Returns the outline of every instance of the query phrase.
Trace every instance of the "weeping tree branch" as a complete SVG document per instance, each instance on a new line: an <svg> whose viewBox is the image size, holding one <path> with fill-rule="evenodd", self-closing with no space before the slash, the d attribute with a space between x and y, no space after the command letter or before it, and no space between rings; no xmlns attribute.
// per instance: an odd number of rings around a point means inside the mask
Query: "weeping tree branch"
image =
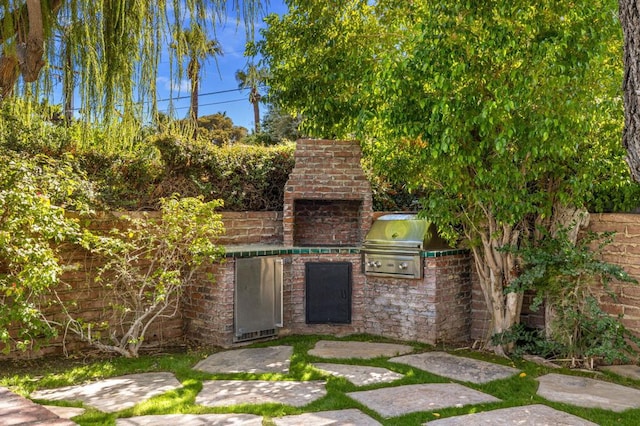
<svg viewBox="0 0 640 426"><path fill-rule="evenodd" d="M155 105L158 62L165 43L170 40L176 27L181 28L187 23L201 27L203 35L215 33L216 26L226 21L229 11L236 11L237 21L244 21L248 39L252 38L256 18L266 11L262 7L269 4L268 0L225 1L219 0L195 0L187 2L160 0L156 2L135 2L128 0L114 0L99 2L86 0L70 2L59 0L0 0L0 101L20 88L16 85L21 76L25 83L33 82L42 83L43 90L32 91L31 97L50 94L53 80L60 77L51 72L56 66L65 67L78 75L73 87L78 91L85 121L100 120L109 124L126 120L135 126L139 118L148 112L157 113L154 107L147 111L140 107L141 101L151 100L150 105ZM170 72L172 76L182 75L182 57L189 49L187 42L180 42L180 48L170 54ZM62 31L62 27L71 29L69 36L59 41L54 41L53 35Z"/></svg>

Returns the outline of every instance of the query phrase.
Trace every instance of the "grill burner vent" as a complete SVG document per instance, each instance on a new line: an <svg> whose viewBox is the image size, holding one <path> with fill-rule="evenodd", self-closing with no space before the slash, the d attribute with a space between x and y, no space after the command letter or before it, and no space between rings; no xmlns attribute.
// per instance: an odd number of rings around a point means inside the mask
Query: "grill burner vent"
<svg viewBox="0 0 640 426"><path fill-rule="evenodd" d="M419 219L413 214L391 214L382 216L374 222L364 242L362 253L363 271L368 275L415 279L422 279L422 260L421 253L425 250L447 249L446 243L438 236L435 226L425 219Z"/></svg>

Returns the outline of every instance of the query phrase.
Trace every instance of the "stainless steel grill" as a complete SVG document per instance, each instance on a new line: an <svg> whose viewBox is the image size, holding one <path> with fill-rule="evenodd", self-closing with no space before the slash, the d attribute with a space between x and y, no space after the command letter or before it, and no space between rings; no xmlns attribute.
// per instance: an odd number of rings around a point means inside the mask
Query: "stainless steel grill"
<svg viewBox="0 0 640 426"><path fill-rule="evenodd" d="M366 236L362 251L363 271L368 275L415 279L422 279L422 252L426 250L447 249L446 243L438 236L435 226L427 220L419 219L413 214L390 214L382 216L374 222L370 230Z"/></svg>

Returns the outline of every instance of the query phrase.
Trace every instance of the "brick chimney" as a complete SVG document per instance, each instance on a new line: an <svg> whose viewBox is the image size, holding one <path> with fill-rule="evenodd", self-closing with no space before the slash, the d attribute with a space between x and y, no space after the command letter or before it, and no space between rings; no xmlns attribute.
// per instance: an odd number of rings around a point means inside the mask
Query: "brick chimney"
<svg viewBox="0 0 640 426"><path fill-rule="evenodd" d="M297 141L295 156L295 166L285 186L283 216L283 241L285 246L357 246L361 245L372 221L372 194L370 185L361 167L361 150L357 141L344 141L303 139Z"/></svg>

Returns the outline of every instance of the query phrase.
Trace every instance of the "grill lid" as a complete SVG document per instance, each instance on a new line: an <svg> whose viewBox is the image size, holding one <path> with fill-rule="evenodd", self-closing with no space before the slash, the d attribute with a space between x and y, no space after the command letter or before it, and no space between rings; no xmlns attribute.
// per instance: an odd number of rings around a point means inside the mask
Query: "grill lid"
<svg viewBox="0 0 640 426"><path fill-rule="evenodd" d="M364 245L365 249L385 249L389 250L398 249L403 249L424 250L430 248L443 248L447 246L442 239L437 235L437 231L434 225L429 221L425 219L420 219L414 214L388 214L380 217L373 224L365 239Z"/></svg>

